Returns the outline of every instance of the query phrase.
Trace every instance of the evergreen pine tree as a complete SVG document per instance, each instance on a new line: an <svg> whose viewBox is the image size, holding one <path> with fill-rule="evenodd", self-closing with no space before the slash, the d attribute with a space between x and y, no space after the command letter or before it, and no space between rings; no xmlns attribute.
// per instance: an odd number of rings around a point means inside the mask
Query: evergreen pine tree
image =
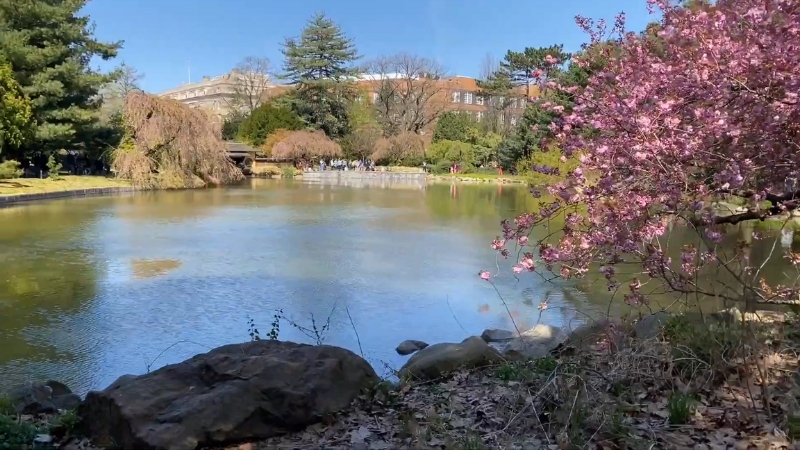
<svg viewBox="0 0 800 450"><path fill-rule="evenodd" d="M36 126L33 138L20 148L19 157L45 157L62 148L72 150L79 149L92 150L104 146L102 141L105 131L99 124L98 117L102 100L98 93L102 86L115 79L117 73L101 74L89 67L92 58L98 56L105 60L115 57L122 43L102 43L95 40L89 17L78 15L88 0L0 0L0 54L7 59L14 71L14 76L33 104L33 116Z"/></svg>
<svg viewBox="0 0 800 450"><path fill-rule="evenodd" d="M348 102L354 94L353 79L359 71L350 64L359 58L352 40L346 37L339 26L321 13L315 15L307 24L299 38L287 39L282 50L285 57L283 78L297 85L292 104L295 110L305 123L312 127L322 129L328 136L334 138L346 135L350 128L348 118Z"/></svg>
<svg viewBox="0 0 800 450"><path fill-rule="evenodd" d="M541 70L544 77L551 77L555 75L559 72L559 68L553 66L546 62L546 57L549 55L557 59L561 64L565 64L572 55L563 51L563 45L558 44L547 47L533 48L527 47L521 52L508 51L504 58L500 63L500 70L506 73L514 86L526 86L530 95L530 86L537 82L533 75L536 70Z"/></svg>
<svg viewBox="0 0 800 450"><path fill-rule="evenodd" d="M17 148L25 143L30 136L31 127L32 107L30 100L25 96L20 85L16 82L10 65L0 62L0 161L3 157L2 152L8 148Z"/></svg>

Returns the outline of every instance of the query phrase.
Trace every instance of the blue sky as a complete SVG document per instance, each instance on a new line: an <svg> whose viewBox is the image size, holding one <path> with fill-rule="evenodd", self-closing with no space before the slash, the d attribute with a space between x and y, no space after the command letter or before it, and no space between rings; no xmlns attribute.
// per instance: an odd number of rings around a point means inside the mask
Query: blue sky
<svg viewBox="0 0 800 450"><path fill-rule="evenodd" d="M190 68L192 80L226 73L246 56L268 57L274 68L282 68L280 45L286 37L297 36L314 12L324 12L341 26L345 33L353 39L364 59L403 51L436 59L453 75L477 76L485 56L490 53L500 60L508 49L520 50L527 46L537 47L563 42L567 50L576 50L588 37L574 24L574 15L579 14L596 19L605 18L613 23L613 16L622 10L627 14L628 29L639 31L650 21L645 0L407 0L403 1L371 0L91 0L84 10L96 23L96 36L103 41L125 40L124 47L115 61L98 63L102 69L109 69L123 61L145 74L141 87L150 92L159 92L187 82Z"/></svg>

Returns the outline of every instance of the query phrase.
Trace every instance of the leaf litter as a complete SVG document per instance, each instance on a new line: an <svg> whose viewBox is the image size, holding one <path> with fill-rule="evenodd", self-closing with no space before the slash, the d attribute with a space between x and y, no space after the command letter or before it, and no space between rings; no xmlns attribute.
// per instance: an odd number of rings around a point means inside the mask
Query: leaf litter
<svg viewBox="0 0 800 450"><path fill-rule="evenodd" d="M800 417L798 380L800 338L795 322L772 326L771 348L752 357L735 358L713 367L699 359L688 364L683 354L676 355L676 345L662 338L631 342L613 352L597 347L559 354L545 371L537 361L456 372L435 382L387 384L358 399L349 410L305 430L252 444L252 450L279 449L598 449L660 449L739 450L800 449L795 439L800 435Z"/></svg>

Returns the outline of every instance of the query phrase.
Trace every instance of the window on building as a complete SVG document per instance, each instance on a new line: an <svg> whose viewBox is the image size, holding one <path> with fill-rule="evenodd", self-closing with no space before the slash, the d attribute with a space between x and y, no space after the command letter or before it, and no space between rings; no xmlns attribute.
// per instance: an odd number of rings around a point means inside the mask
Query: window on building
<svg viewBox="0 0 800 450"><path fill-rule="evenodd" d="M517 124L517 117L512 117L510 121L510 123L513 127L514 126Z"/></svg>
<svg viewBox="0 0 800 450"><path fill-rule="evenodd" d="M464 95L464 103L467 104L472 104L473 100L473 94L470 92L465 92Z"/></svg>
<svg viewBox="0 0 800 450"><path fill-rule="evenodd" d="M483 113L482 111L478 111L477 113L476 111L476 120L478 121L482 121L483 117Z"/></svg>
<svg viewBox="0 0 800 450"><path fill-rule="evenodd" d="M476 104L478 105L482 105L484 104L484 100L483 96L476 96L475 101Z"/></svg>
<svg viewBox="0 0 800 450"><path fill-rule="evenodd" d="M458 91L456 91L452 93L452 102L455 103L459 103L461 98L461 93Z"/></svg>
<svg viewBox="0 0 800 450"><path fill-rule="evenodd" d="M501 96L501 97L498 98L498 103L502 108L503 104L504 106L505 98Z"/></svg>
<svg viewBox="0 0 800 450"><path fill-rule="evenodd" d="M378 101L378 93L372 93L372 101L373 103L377 103Z"/></svg>

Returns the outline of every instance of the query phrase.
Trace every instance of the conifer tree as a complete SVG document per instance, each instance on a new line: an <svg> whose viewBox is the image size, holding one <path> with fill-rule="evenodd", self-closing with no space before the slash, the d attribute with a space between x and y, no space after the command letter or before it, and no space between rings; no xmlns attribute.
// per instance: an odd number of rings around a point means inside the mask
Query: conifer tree
<svg viewBox="0 0 800 450"><path fill-rule="evenodd" d="M2 153L7 148L17 148L25 143L30 136L31 126L31 112L32 106L30 101L24 94L20 85L16 81L10 66L0 61L0 161L3 157Z"/></svg>
<svg viewBox="0 0 800 450"><path fill-rule="evenodd" d="M116 78L116 73L102 74L88 67L94 56L107 60L116 56L122 42L102 43L95 39L89 17L78 15L88 0L0 0L0 54L7 59L14 71L14 77L32 102L35 127L33 138L19 149L17 157L44 157L62 148L92 150L101 146L104 132L98 121L101 98L98 94L100 88Z"/></svg>
<svg viewBox="0 0 800 450"><path fill-rule="evenodd" d="M320 12L309 21L299 37L287 39L282 50L285 57L283 77L298 86L291 105L308 126L321 129L330 137L341 137L349 132L348 110L347 103L354 94L353 81L359 71L351 65L359 56L352 40L345 35L337 24Z"/></svg>

